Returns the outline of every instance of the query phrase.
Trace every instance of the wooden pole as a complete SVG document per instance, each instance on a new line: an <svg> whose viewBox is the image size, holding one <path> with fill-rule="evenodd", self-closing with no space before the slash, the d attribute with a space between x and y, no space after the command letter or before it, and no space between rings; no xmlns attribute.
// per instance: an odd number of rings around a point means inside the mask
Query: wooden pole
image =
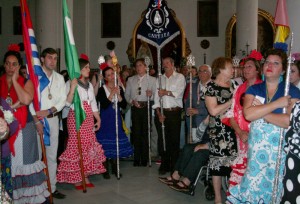
<svg viewBox="0 0 300 204"><path fill-rule="evenodd" d="M44 170L45 175L46 173L47 179L47 183L48 189L50 193L50 198L49 196L50 202L51 204L53 203L53 199L51 187L50 178L48 168L48 166L46 154L46 150L45 148L43 135L39 134L41 146L42 151L42 155L43 161L46 167Z"/></svg>
<svg viewBox="0 0 300 204"><path fill-rule="evenodd" d="M85 177L84 172L83 157L82 154L81 141L80 136L80 132L78 129L77 134L78 148L79 152L80 164L81 173L82 179L83 193L86 193L87 192L86 187Z"/></svg>

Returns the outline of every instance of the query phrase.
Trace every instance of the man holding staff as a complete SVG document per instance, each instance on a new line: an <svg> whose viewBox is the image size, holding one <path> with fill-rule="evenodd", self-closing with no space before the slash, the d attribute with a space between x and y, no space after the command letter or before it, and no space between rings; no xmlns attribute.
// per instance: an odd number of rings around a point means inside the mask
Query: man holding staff
<svg viewBox="0 0 300 204"><path fill-rule="evenodd" d="M174 60L169 57L165 57L162 62L165 73L161 78L161 83L157 82L156 84L157 90L155 94L153 109L155 109L155 123L158 133L158 150L161 157L161 165L159 169L159 174L162 175L174 170L174 167L179 154L180 146L179 148L180 138L181 112L183 105L182 101L185 88L186 84L185 79L183 75L175 71ZM165 126L164 130L165 132L165 142L166 147L165 151L163 147L162 128L162 122ZM160 104L160 97L162 97L162 101ZM160 109L163 108L163 111Z"/></svg>
<svg viewBox="0 0 300 204"><path fill-rule="evenodd" d="M131 120L132 118L131 139L132 143L134 146L134 166L147 166L147 162L149 154L148 150L148 130L148 121L147 100L148 97L154 98L152 96L156 89L155 78L150 76L147 78L146 73L147 69L144 58L141 58L136 60L134 65L136 69L137 74L129 78L127 84L125 93L125 97L128 103L132 105L131 109L132 111Z"/></svg>

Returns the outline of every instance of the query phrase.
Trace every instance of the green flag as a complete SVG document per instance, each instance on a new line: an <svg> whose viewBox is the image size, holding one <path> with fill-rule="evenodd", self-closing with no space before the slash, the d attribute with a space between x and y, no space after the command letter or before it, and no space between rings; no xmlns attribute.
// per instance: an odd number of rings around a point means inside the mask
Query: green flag
<svg viewBox="0 0 300 204"><path fill-rule="evenodd" d="M63 0L63 22L64 34L65 56L65 60L67 68L67 69L70 79L78 78L80 75L80 68L78 58L77 50L76 50L74 38L73 34L71 21L66 0ZM73 101L75 114L76 126L77 131L79 131L80 127L86 116L81 104L80 98L76 88L74 95Z"/></svg>

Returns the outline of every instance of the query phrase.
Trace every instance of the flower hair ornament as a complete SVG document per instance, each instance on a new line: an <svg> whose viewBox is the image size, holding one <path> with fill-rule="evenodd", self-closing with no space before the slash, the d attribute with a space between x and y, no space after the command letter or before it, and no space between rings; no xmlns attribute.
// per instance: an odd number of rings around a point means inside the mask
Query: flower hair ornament
<svg viewBox="0 0 300 204"><path fill-rule="evenodd" d="M20 52L20 46L17 44L10 44L8 47L8 51L11 51Z"/></svg>
<svg viewBox="0 0 300 204"><path fill-rule="evenodd" d="M89 57L85 54L82 53L80 56L80 58L85 60L88 61L89 61Z"/></svg>
<svg viewBox="0 0 300 204"><path fill-rule="evenodd" d="M293 53L292 56L292 58L296 61L300 61L300 53Z"/></svg>
<svg viewBox="0 0 300 204"><path fill-rule="evenodd" d="M249 54L247 58L252 58L258 61L261 61L263 57L261 53L255 50L252 50L250 54Z"/></svg>

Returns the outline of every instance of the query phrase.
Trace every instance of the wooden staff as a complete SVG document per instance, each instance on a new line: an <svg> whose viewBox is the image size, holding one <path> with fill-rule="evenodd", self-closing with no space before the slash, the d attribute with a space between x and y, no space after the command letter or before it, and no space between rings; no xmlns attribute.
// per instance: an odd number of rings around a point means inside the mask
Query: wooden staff
<svg viewBox="0 0 300 204"><path fill-rule="evenodd" d="M83 192L84 193L86 193L87 192L86 187L85 177L84 170L83 159L82 152L81 141L80 132L78 129L77 133L77 137L78 145L79 155L80 167L82 180Z"/></svg>
<svg viewBox="0 0 300 204"><path fill-rule="evenodd" d="M195 64L195 58L194 56L190 54L187 58L187 65L189 68L190 81L189 88L189 99L190 99L189 103L189 107L192 108L193 108L192 105L192 87L193 79L192 72L192 68ZM189 142L190 144L193 143L193 137L192 132L193 134L192 127L192 115L188 116L190 117L189 124Z"/></svg>
<svg viewBox="0 0 300 204"><path fill-rule="evenodd" d="M151 161L151 127L150 122L151 124L150 117L150 96L147 96L147 114L148 118L147 116L148 124L148 147L149 163L149 167L151 167L152 166ZM147 69L147 90L149 90L149 71L150 59L147 55L147 57L145 57L145 62Z"/></svg>
<svg viewBox="0 0 300 204"><path fill-rule="evenodd" d="M48 189L50 193L50 198L49 196L50 202L51 204L53 203L53 199L51 187L49 172L48 168L48 164L46 154L46 150L45 148L43 135L39 134L41 146L42 151L42 155L43 161L46 167L45 166L44 173L46 174L47 178L47 183Z"/></svg>
<svg viewBox="0 0 300 204"><path fill-rule="evenodd" d="M280 136L279 143L278 152L275 169L275 178L273 187L272 198L272 203L276 203L278 193L276 192L278 191L279 177L281 161L282 153L282 149L284 137L284 128L280 128ZM290 44L289 48L290 48L288 56L288 65L286 75L285 88L284 92L284 96L287 96L289 91L290 85L290 77L291 67L294 61L294 59L292 59L292 55L293 39L293 33L292 31ZM283 108L283 113L286 113L286 108Z"/></svg>
<svg viewBox="0 0 300 204"><path fill-rule="evenodd" d="M120 180L120 173L119 156L119 139L118 134L119 136L118 129L118 96L119 95L115 94L114 104L115 112L115 117L116 135L116 142L117 160L117 179ZM114 52L112 52L111 57L112 57L112 61L114 68L114 77L115 87L118 87L118 81L117 64L118 62Z"/></svg>

